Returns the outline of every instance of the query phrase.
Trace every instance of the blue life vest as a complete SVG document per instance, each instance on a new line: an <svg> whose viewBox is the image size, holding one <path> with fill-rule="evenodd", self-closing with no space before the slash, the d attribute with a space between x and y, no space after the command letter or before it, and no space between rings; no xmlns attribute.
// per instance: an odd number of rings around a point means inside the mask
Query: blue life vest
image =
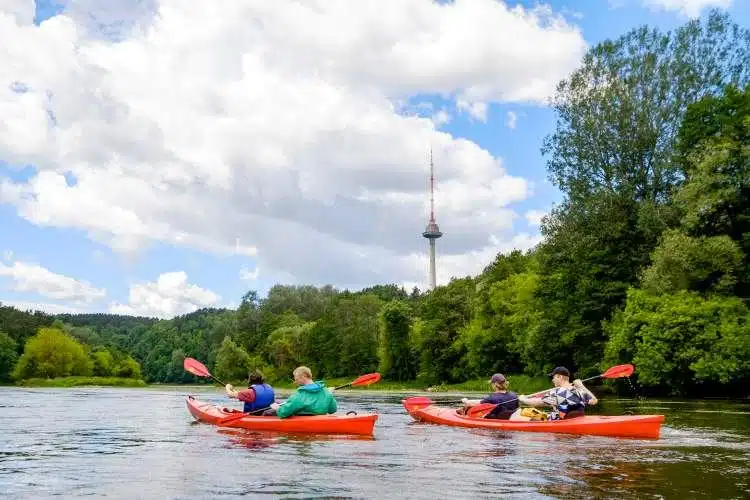
<svg viewBox="0 0 750 500"><path fill-rule="evenodd" d="M265 383L263 384L254 384L249 387L255 390L255 399L252 403L244 402L244 412L251 412L257 410L268 408L275 400L275 394L273 388Z"/></svg>

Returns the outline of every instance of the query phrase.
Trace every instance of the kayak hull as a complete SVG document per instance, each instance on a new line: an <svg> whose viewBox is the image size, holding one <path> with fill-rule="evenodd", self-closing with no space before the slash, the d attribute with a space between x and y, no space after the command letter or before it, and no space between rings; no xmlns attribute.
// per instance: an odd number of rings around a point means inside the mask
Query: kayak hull
<svg viewBox="0 0 750 500"><path fill-rule="evenodd" d="M433 404L421 406L408 405L404 404L411 417L418 421L453 426L476 428L484 428L511 431L557 433L652 439L659 439L661 426L665 419L664 415L586 416L565 420L546 421L542 422L500 420L492 419L476 418L458 414L454 408L439 407Z"/></svg>
<svg viewBox="0 0 750 500"><path fill-rule="evenodd" d="M201 422L227 427L266 431L297 433L364 435L372 435L374 431L374 425L378 418L377 414L294 416L282 419L276 416L245 416L234 419L227 418L237 414L237 412L195 399L193 396L188 396L186 402L188 410L195 419ZM222 423L222 419L227 419L226 423Z"/></svg>

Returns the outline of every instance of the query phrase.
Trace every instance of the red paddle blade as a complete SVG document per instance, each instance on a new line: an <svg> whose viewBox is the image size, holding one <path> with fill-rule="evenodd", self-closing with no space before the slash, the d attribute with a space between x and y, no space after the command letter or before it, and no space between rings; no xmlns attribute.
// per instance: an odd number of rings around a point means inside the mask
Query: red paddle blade
<svg viewBox="0 0 750 500"><path fill-rule="evenodd" d="M366 374L359 377L352 382L350 386L365 386L370 385L377 382L381 379L381 374L376 372L374 373Z"/></svg>
<svg viewBox="0 0 750 500"><path fill-rule="evenodd" d="M186 357L183 362L183 366L185 370L197 376L204 377L209 377L211 376L207 368L203 364L196 360L192 358Z"/></svg>
<svg viewBox="0 0 750 500"><path fill-rule="evenodd" d="M468 417L477 418L482 418L485 416L497 406L497 404L489 403L481 403L469 408L466 414Z"/></svg>
<svg viewBox="0 0 750 500"><path fill-rule="evenodd" d="M622 365L614 366L608 369L601 377L608 378L617 378L628 377L634 372L634 368L632 364L624 364Z"/></svg>
<svg viewBox="0 0 750 500"><path fill-rule="evenodd" d="M423 408L435 404L430 398L422 396L418 396L414 397L411 397L401 401L408 412Z"/></svg>

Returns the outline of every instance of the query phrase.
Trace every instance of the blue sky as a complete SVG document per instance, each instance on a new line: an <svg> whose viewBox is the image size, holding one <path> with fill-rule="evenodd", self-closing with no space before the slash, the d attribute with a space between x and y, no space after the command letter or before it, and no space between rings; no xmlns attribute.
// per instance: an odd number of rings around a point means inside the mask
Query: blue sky
<svg viewBox="0 0 750 500"><path fill-rule="evenodd" d="M203 305L236 306L244 292L252 288L263 294L275 283L330 282L338 286L358 285L342 269L347 266L361 266L362 280L419 284L427 280L422 271L406 273L398 269L408 269L416 247L426 249L426 242L419 237L426 219L418 212L412 221L396 224L399 234L388 236L394 239L413 239L402 248L389 247L369 249L365 244L336 234L337 240L347 240L340 250L328 250L325 243L337 230L301 244L294 250L294 237L274 233L274 228L297 227L292 219L276 225L277 215L245 232L239 221L233 227L239 237L260 240L261 236L279 245L259 246L258 258L236 254L225 244L221 249L211 249L211 238L222 238L218 227L214 235L210 222L203 230L181 229L195 244L183 244L174 236L136 239L130 232L125 240L96 233L96 216L90 216L85 223L75 221L75 211L57 203L45 203L42 210L9 195L0 190L0 253L0 302L43 308L53 312L60 310L105 312L109 311L138 313L168 317ZM561 195L548 181L540 148L544 136L553 130L556 116L538 103L484 101L488 103L486 122L456 110L456 100L438 98L434 92L415 93L409 96L410 103L431 102L434 108L419 114L427 118L442 106L449 111L451 120L438 128L456 139L466 139L475 145L469 154L475 155L483 150L498 158L510 176L522 178L533 185L533 194L507 204L516 214L512 229L502 235L508 242L517 234L538 235L538 227L525 220L524 215L533 210L546 211ZM688 20L678 11L647 7L642 0L600 0L560 1L547 2L554 13L562 13L570 24L579 28L588 46L607 38L615 38L632 28L644 23L664 29L672 29ZM44 0L36 3L34 23L45 28L48 51L36 56L49 58L49 66L36 67L40 79L20 73L16 80L45 82L47 99L59 99L67 94L56 76L57 59L65 59L54 45L65 46L72 32L45 22L59 20L63 14L79 24L78 32L86 32L86 19L99 19L116 26L129 26L128 22L143 22L144 18L121 14L128 11L128 1L117 0L118 8L89 12L97 3L86 1L63 4ZM35 150L5 147L0 140L0 180L17 187L32 181L48 160L56 165L52 170L64 172L71 187L84 177L85 166L67 169L61 150L56 149L54 161L43 141L34 143ZM142 226L167 235L170 220L181 220L185 228L194 228L205 210L207 218L210 210L194 203L180 214L169 208L169 217L151 218L133 196L122 195L125 205L132 199L132 212L140 215ZM456 240L445 242L460 230L444 221L438 211L438 221L446 236L438 242L438 249L457 252L451 265L460 272L474 249L468 242L463 249ZM85 38L109 50L129 39L93 30ZM735 21L745 26L750 25L750 5L736 0L728 9ZM323 203L329 220L342 194L329 185L330 200ZM16 11L19 29L32 36L33 27L22 23L24 1L18 0ZM372 265L363 266L348 255L353 252L374 256ZM361 79L356 70L349 70L340 80L348 85ZM239 274L242 267L251 271L258 267L256 279L243 280ZM94 207L77 196L66 197L64 203ZM29 114L20 118L32 132L36 125ZM297 258L295 252L309 251L324 257ZM404 259L402 267L383 263L395 256ZM161 274L185 272L164 280L160 286L155 285ZM16 36L18 55L30 49ZM282 196L288 212L304 218L306 210L295 212ZM516 114L515 129L508 126L508 112ZM126 140L113 133L105 139L118 143ZM441 157L436 155L438 182L440 188ZM90 146L79 157L91 162ZM368 95L364 90L355 95L359 104ZM393 222L401 217L387 215L383 224ZM71 115L75 110L57 111L60 117ZM157 207L159 200L152 197L143 199ZM264 179L270 184L278 175L270 173ZM540 3L525 1L520 5L531 8ZM315 151L318 147L313 138L308 150ZM243 196L236 203L254 203ZM307 275L294 269L314 269ZM9 95L17 105L19 93ZM130 300L129 294L133 286L136 299ZM245 215L238 213L236 221L246 220ZM127 106L127 100L123 97L117 104ZM114 71L128 71L128 68L108 68ZM283 131L268 134L273 137L283 135ZM330 252L331 262L321 262ZM0 54L0 65L9 65ZM238 148L227 144L227 152ZM154 133L139 136L142 141ZM123 16L126 24L116 23ZM189 38L192 33L184 32L182 36ZM303 161L315 161L305 155ZM449 223L452 215L444 215ZM346 213L337 215L346 220Z"/></svg>

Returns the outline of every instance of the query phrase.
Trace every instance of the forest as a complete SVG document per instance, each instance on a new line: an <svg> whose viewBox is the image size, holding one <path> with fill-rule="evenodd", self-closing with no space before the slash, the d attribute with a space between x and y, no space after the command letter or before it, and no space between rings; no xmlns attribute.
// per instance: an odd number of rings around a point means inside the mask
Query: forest
<svg viewBox="0 0 750 500"><path fill-rule="evenodd" d="M288 380L294 366L310 365L317 378L348 377L379 370L385 380L416 381L426 387L488 377L495 372L540 376L563 364L580 377L592 376L615 364L632 363L637 367L633 380L649 394L689 396L747 396L750 366L750 33L716 10L701 20L693 20L668 33L644 25L589 48L578 69L559 83L550 103L557 123L541 144L549 179L565 196L542 221L542 242L531 250L499 254L476 276L453 277L449 283L430 291L406 290L394 284L379 284L355 292L330 286L274 285L264 298L250 289L237 309L206 309L167 320L106 314L48 314L0 306L0 380L9 383L35 377L91 376L141 378L149 383L196 383L196 379L181 368L186 355L203 361L222 380L243 380L249 369L259 369L271 380Z"/></svg>

